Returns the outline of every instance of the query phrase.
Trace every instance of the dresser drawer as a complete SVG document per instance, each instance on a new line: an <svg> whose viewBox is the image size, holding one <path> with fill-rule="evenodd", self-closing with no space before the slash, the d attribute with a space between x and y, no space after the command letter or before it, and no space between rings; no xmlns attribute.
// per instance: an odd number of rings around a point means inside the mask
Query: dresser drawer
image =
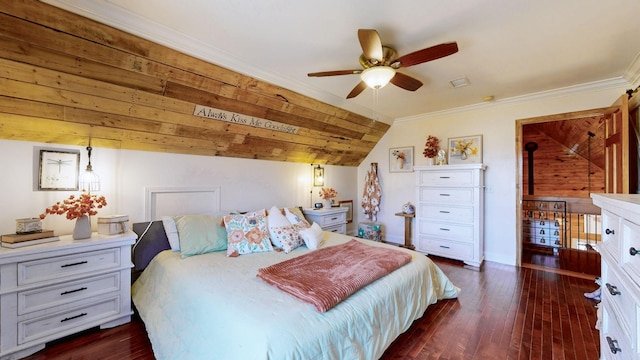
<svg viewBox="0 0 640 360"><path fill-rule="evenodd" d="M621 266L626 273L636 282L636 286L640 286L640 226L637 225L626 220L621 221L621 235L619 236L621 256L620 259Z"/></svg>
<svg viewBox="0 0 640 360"><path fill-rule="evenodd" d="M603 245L605 245L615 254L616 258L620 256L619 253L619 243L618 239L620 226L620 218L616 215L604 210L602 212L602 232L601 236Z"/></svg>
<svg viewBox="0 0 640 360"><path fill-rule="evenodd" d="M474 186L474 174L473 170L435 170L433 171L426 171L418 173L418 186Z"/></svg>
<svg viewBox="0 0 640 360"><path fill-rule="evenodd" d="M434 188L424 187L419 189L419 201L424 202L435 202L443 204L474 204L474 189L470 188Z"/></svg>
<svg viewBox="0 0 640 360"><path fill-rule="evenodd" d="M454 224L429 221L421 219L418 224L419 228L418 229L419 234L430 235L435 237L454 240L469 243L473 243L474 239L474 229L473 225L459 224Z"/></svg>
<svg viewBox="0 0 640 360"><path fill-rule="evenodd" d="M110 274L58 284L27 291L18 292L18 315L22 315L27 313L52 307L102 294L119 291L120 289L120 272Z"/></svg>
<svg viewBox="0 0 640 360"><path fill-rule="evenodd" d="M78 307L74 309L36 318L18 322L18 344L21 344L51 335L63 332L70 329L80 328L85 324L95 324L97 320L116 315L120 313L120 300L119 296L113 296L90 304Z"/></svg>
<svg viewBox="0 0 640 360"><path fill-rule="evenodd" d="M611 305L611 311L615 313L615 317L618 319L625 334L629 334L632 330L635 323L636 311L636 305L635 300L625 283L621 279L620 275L604 261L601 266L602 268L602 281L603 279L602 295L607 303Z"/></svg>
<svg viewBox="0 0 640 360"><path fill-rule="evenodd" d="M419 212L423 217L432 219L449 221L462 222L468 223L473 222L474 216L474 211L473 207L467 206L455 206L437 205L421 203Z"/></svg>
<svg viewBox="0 0 640 360"><path fill-rule="evenodd" d="M68 276L76 276L93 271L107 269L116 269L120 267L120 248L112 248L101 250L74 254L18 263L18 285L30 284L55 279Z"/></svg>
<svg viewBox="0 0 640 360"><path fill-rule="evenodd" d="M602 318L603 320L601 332L601 357L605 359L633 359L637 358L627 337L614 316L612 310L607 303L603 303L602 308Z"/></svg>
<svg viewBox="0 0 640 360"><path fill-rule="evenodd" d="M473 244L467 244L431 238L423 236L420 236L418 246L419 250L427 253L457 259L473 259Z"/></svg>

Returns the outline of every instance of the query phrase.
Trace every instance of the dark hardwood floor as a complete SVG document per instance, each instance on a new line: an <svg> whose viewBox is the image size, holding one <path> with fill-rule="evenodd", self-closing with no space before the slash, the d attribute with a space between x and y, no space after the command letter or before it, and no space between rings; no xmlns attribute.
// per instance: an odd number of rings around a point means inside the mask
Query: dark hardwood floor
<svg viewBox="0 0 640 360"><path fill-rule="evenodd" d="M387 349L382 359L567 359L599 359L599 347L598 332L594 327L596 320L596 302L586 299L583 294L594 290L597 286L591 278L578 277L530 268L518 268L486 261L480 272L464 268L460 263L444 259L433 258L454 283L462 289L458 299L441 301L429 307L423 317L419 319ZM113 329L88 331L82 334L49 345L44 350L27 358L31 360L52 359L154 359L143 325L137 317L130 323Z"/></svg>

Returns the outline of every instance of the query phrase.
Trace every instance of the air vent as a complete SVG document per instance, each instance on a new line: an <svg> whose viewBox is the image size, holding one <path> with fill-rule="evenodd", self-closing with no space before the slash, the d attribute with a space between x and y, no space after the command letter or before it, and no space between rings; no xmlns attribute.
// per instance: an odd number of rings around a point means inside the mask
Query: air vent
<svg viewBox="0 0 640 360"><path fill-rule="evenodd" d="M465 86L470 85L470 84L469 80L465 77L457 79L455 79L450 81L451 86L454 88L464 87Z"/></svg>

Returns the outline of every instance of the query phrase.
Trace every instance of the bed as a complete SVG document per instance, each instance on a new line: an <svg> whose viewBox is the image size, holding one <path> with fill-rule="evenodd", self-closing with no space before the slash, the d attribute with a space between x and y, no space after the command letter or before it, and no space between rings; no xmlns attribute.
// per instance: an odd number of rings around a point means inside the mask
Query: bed
<svg viewBox="0 0 640 360"><path fill-rule="evenodd" d="M361 239L355 239L370 246L395 249L411 255L409 263L364 287L326 312L319 312L313 306L277 289L256 276L258 270L312 252L305 246L297 247L288 253L273 251L230 257L223 250L182 258L179 252L171 251L161 221L133 224L133 229L142 238L135 248L133 256L136 271L141 272L132 287L133 302L146 327L156 359L379 359L394 339L409 328L413 321L421 317L429 305L441 299L455 298L459 290L428 257L406 249ZM352 237L325 231L323 247L337 246L352 241Z"/></svg>

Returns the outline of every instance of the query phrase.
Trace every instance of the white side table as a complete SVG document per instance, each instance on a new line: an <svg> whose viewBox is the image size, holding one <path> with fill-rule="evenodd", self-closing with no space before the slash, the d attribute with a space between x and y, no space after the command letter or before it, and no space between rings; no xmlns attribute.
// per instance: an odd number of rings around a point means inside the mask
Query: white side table
<svg viewBox="0 0 640 360"><path fill-rule="evenodd" d="M306 208L302 210L307 219L318 224L323 230L342 234L346 234L346 226L347 222L346 215L348 208L344 207L333 207L329 208L324 208L318 209Z"/></svg>

